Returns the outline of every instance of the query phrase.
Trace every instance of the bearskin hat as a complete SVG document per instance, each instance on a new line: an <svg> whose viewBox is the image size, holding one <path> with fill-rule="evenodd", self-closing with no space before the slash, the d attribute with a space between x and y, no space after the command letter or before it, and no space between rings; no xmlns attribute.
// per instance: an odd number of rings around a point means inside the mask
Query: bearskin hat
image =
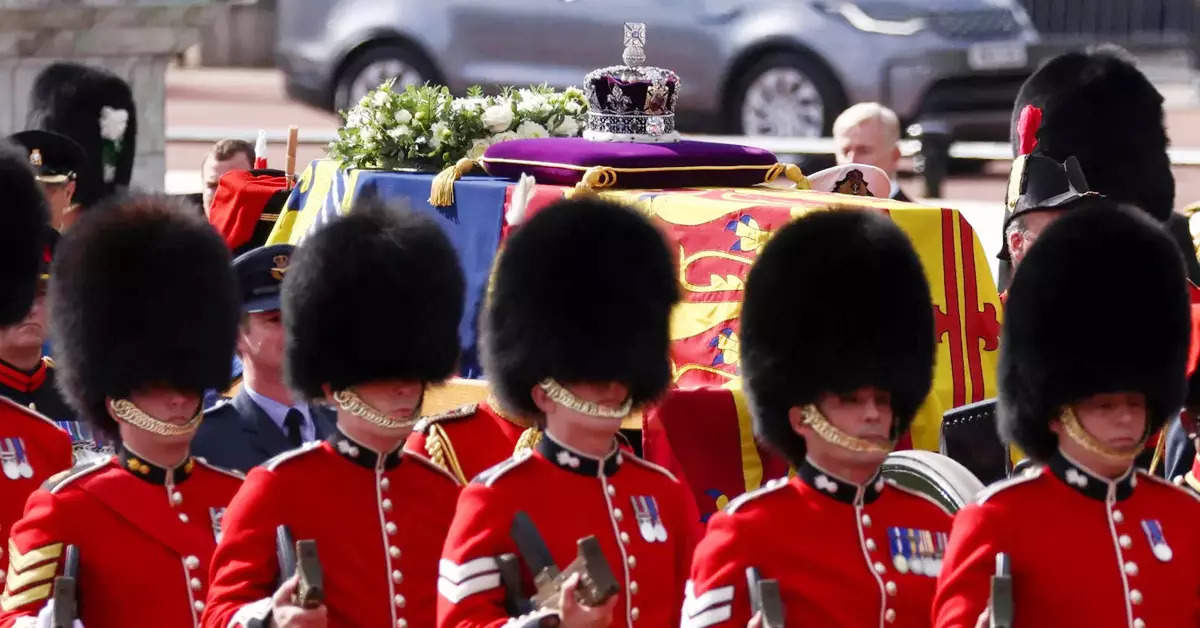
<svg viewBox="0 0 1200 628"><path fill-rule="evenodd" d="M129 185L136 147L137 115L131 89L126 81L107 70L75 63L54 63L40 72L34 82L26 128L52 131L67 136L83 147L87 157L86 162L78 173L74 201L85 208ZM101 120L107 107L109 118L115 112L125 111L126 119L118 147L111 143L109 150L117 147L116 154L110 157L115 167L107 181L105 175L105 145ZM120 130L116 124L110 131Z"/></svg>
<svg viewBox="0 0 1200 628"><path fill-rule="evenodd" d="M165 385L181 390L199 392L228 385L240 308L228 250L208 224L185 207L164 196L114 197L86 215L63 236L55 251L50 282L51 330L54 339L59 387L74 411L116 439L116 425L106 412L105 397L121 398L146 385Z"/></svg>
<svg viewBox="0 0 1200 628"><path fill-rule="evenodd" d="M1099 393L1138 391L1146 395L1148 430L1156 430L1183 405L1190 329L1190 309L1181 254L1160 225L1135 208L1111 203L1068 213L1051 224L1040 236L1013 277L1007 301L998 372L999 400L999 429L1002 437L1019 445L1032 459L1044 461L1057 449L1058 438L1049 428L1050 421L1058 417L1062 406ZM1097 295L1113 295L1097 304Z"/></svg>
<svg viewBox="0 0 1200 628"><path fill-rule="evenodd" d="M292 258L282 289L282 306L285 328L285 371L290 386L309 399L323 398L325 383L334 391L381 378L438 382L453 374L461 348L458 331L464 308L465 280L454 248L442 230L431 218L403 209L371 202L357 204L349 215L321 229L302 244Z"/></svg>
<svg viewBox="0 0 1200 628"><path fill-rule="evenodd" d="M749 272L741 320L741 360L756 431L760 438L796 464L802 463L806 450L804 438L794 432L788 417L790 408L816 402L821 393L844 393L869 385L890 391L894 419L893 430L896 436L904 432L931 389L935 345L932 300L921 262L904 232L883 214L866 208L813 213L788 224L772 237Z"/></svg>
<svg viewBox="0 0 1200 628"><path fill-rule="evenodd" d="M593 198L559 201L538 213L508 238L495 263L490 290L481 315L480 329L483 370L502 406L531 418L542 415L530 396L531 388L549 376L562 383L590 381L619 381L628 386L635 405L657 398L671 380L668 355L670 310L679 298L674 264L661 232L630 208Z"/></svg>
<svg viewBox="0 0 1200 628"><path fill-rule="evenodd" d="M41 236L48 219L45 198L32 170L25 151L5 141L0 141L0 200L0 242L0 327L11 325L23 319L29 312L35 294L39 263L44 241Z"/></svg>
<svg viewBox="0 0 1200 628"><path fill-rule="evenodd" d="M1161 221L1166 221L1173 209L1175 189L1168 156L1162 96L1119 48L1102 47L1092 52L1070 52L1049 60L1028 78L1020 89L1013 108L1011 140L1017 152L1020 113L1028 104L1040 108L1043 114L1034 151L1062 162L1072 155L1077 158L1093 190L1120 202L1136 205Z"/></svg>

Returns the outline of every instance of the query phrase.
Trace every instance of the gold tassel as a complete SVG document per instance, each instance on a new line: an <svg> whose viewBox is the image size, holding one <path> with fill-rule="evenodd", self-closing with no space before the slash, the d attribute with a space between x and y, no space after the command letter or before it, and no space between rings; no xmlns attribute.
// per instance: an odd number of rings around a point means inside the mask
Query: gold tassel
<svg viewBox="0 0 1200 628"><path fill-rule="evenodd" d="M801 168L795 164L775 163L767 172L764 178L764 183L770 183L774 181L781 175L792 181L796 184L794 189L803 190L808 190L812 189L810 182L804 174Z"/></svg>
<svg viewBox="0 0 1200 628"><path fill-rule="evenodd" d="M617 181L617 175L616 171L609 167L603 166L593 166L586 171L581 179L575 186L573 196L576 194L586 194L593 193L598 190L611 187L615 185Z"/></svg>
<svg viewBox="0 0 1200 628"><path fill-rule="evenodd" d="M444 169L433 179L429 201L432 206L439 207L447 207L454 204L454 184L463 176L468 173L476 166L476 162L468 158L462 158L453 166Z"/></svg>
<svg viewBox="0 0 1200 628"><path fill-rule="evenodd" d="M425 448L429 459L435 464L441 467L454 476L464 485L468 483L468 478L466 478L452 446L448 435L440 425L433 424L430 428L426 438Z"/></svg>
<svg viewBox="0 0 1200 628"><path fill-rule="evenodd" d="M513 453L515 454L525 449L533 449L541 439L542 433L537 427L531 427L524 430L520 436L514 448Z"/></svg>

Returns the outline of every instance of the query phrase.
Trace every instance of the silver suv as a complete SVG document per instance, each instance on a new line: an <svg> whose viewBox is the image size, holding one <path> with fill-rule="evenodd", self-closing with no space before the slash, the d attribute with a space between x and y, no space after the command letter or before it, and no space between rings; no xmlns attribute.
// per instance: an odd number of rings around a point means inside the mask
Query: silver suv
<svg viewBox="0 0 1200 628"><path fill-rule="evenodd" d="M386 78L397 77L400 84L443 83L459 94L471 85L579 84L588 70L621 62L623 22L646 22L648 64L675 69L682 81L678 118L683 130L793 136L828 136L834 118L847 104L875 99L894 108L905 123L938 123L957 139L1007 140L1010 111L1018 87L1032 69L1028 49L1038 38L1027 16L1014 0L281 0L279 7L278 59L292 97L325 108L344 109Z"/></svg>

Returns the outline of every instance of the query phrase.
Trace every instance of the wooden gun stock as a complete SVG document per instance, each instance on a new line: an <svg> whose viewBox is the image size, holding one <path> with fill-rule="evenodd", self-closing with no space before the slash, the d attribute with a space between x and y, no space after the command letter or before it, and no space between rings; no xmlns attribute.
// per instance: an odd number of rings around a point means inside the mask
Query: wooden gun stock
<svg viewBox="0 0 1200 628"><path fill-rule="evenodd" d="M73 628L78 615L77 601L78 597L78 573L79 553L76 545L68 545L66 549L63 574L54 578L53 587L54 610L51 624L52 628Z"/></svg>
<svg viewBox="0 0 1200 628"><path fill-rule="evenodd" d="M991 593L989 603L989 628L1013 628L1014 611L1010 557L1004 553L996 553L996 573L991 579Z"/></svg>
<svg viewBox="0 0 1200 628"><path fill-rule="evenodd" d="M762 628L784 628L785 624L784 619L783 606L778 581L773 579L762 579L758 569L754 567L750 567L745 570L751 605L751 615L761 612L762 616Z"/></svg>
<svg viewBox="0 0 1200 628"><path fill-rule="evenodd" d="M520 510L515 514L510 533L517 546L521 557L532 572L536 592L530 601L534 609L560 610L559 605L560 592L564 583L574 574L580 574L580 581L576 593L576 599L584 605L594 607L602 605L621 589L594 535L577 540L577 557L564 569L560 571L553 559L540 533L526 512Z"/></svg>
<svg viewBox="0 0 1200 628"><path fill-rule="evenodd" d="M308 609L317 608L324 602L325 590L323 579L323 569L317 551L317 545L315 540L300 540L295 543L296 571L299 577L296 596L297 604L303 608Z"/></svg>

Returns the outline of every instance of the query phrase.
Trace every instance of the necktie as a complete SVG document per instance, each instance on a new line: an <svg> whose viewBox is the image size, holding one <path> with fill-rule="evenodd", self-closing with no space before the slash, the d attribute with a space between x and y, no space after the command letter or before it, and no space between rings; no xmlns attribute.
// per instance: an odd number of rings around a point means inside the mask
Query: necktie
<svg viewBox="0 0 1200 628"><path fill-rule="evenodd" d="M304 420L303 414L297 408L290 408L287 413L284 420L284 426L287 438L293 447L299 447L303 441L301 430Z"/></svg>

